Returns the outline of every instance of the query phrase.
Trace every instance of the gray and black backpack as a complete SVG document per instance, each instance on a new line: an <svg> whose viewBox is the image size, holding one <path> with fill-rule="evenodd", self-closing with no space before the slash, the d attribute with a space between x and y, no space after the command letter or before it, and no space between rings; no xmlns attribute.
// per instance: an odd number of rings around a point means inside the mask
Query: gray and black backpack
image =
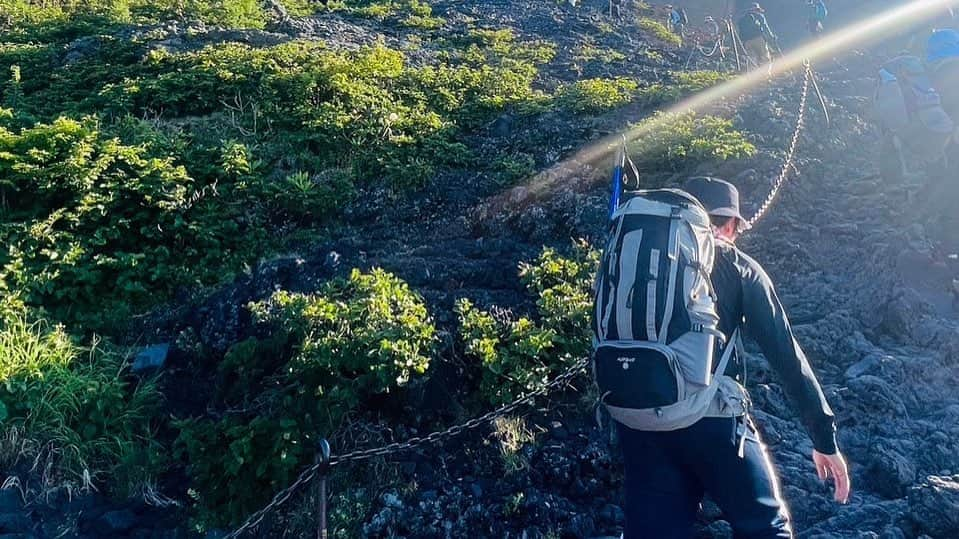
<svg viewBox="0 0 959 539"><path fill-rule="evenodd" d="M734 349L717 329L718 318L711 279L715 250L715 245L708 214L696 199L682 190L662 189L627 193L626 199L612 214L610 231L597 276L593 326L594 336L593 370L603 403L614 420L637 430L663 431L684 428L707 416L738 415L741 411L728 409L715 398L717 391L743 398L744 393L733 379L723 375ZM715 352L725 345L715 375L712 366Z"/></svg>

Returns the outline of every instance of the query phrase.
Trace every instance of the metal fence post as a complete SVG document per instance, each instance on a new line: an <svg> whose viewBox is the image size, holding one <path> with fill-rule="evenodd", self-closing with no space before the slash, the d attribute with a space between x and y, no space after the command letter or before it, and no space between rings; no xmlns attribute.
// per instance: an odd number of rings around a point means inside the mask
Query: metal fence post
<svg viewBox="0 0 959 539"><path fill-rule="evenodd" d="M317 539L328 539L327 520L327 496L326 481L330 466L330 446L326 438L319 440L316 460L318 481L319 485L318 502L318 512L317 517L318 521L317 534Z"/></svg>

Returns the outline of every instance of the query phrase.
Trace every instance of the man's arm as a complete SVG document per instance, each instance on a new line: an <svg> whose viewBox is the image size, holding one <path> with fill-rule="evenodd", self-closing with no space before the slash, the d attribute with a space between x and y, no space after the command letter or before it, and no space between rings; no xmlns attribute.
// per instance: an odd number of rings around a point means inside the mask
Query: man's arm
<svg viewBox="0 0 959 539"><path fill-rule="evenodd" d="M795 338L791 327L771 280L759 264L741 253L743 266L743 307L746 331L759 345L764 355L780 377L786 392L798 406L800 415L817 451L826 455L837 453L835 418L809 362Z"/></svg>

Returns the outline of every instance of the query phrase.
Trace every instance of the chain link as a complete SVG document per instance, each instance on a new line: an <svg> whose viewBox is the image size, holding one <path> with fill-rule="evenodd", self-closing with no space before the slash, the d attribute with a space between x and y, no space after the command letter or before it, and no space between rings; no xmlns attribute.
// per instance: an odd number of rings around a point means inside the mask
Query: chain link
<svg viewBox="0 0 959 539"><path fill-rule="evenodd" d="M795 168L795 155L801 133L804 127L804 120L810 84L812 79L812 68L810 63L807 59L804 63L805 70L802 91L795 127L789 148L781 169L780 174L763 203L756 212L747 222L750 228L762 219L774 202L780 190L788 180L790 170Z"/></svg>
<svg viewBox="0 0 959 539"><path fill-rule="evenodd" d="M354 451L343 455L333 456L328 463L317 463L304 470L290 486L276 494L269 504L250 516L241 526L222 539L235 539L258 526L267 514L288 501L299 488L313 480L321 468L379 457L410 450L425 445L432 445L457 436L462 433L505 416L525 405L530 404L538 397L547 395L554 390L567 385L586 368L589 362L589 358L582 358L548 384L492 411L441 431L437 431L425 436L411 438L403 442L398 442L375 448Z"/></svg>

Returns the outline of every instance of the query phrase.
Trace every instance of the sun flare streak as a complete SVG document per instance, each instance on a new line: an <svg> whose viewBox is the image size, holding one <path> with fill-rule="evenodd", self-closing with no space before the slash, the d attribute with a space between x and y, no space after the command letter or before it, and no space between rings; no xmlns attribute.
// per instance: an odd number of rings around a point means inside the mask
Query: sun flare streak
<svg viewBox="0 0 959 539"><path fill-rule="evenodd" d="M666 112L677 113L690 111L701 112L709 106L721 100L745 95L776 77L802 67L805 60L812 62L840 55L852 49L900 32L916 24L930 20L955 3L955 0L915 0L905 5L887 10L868 19L842 28L825 35L814 42L797 49L776 60L771 72L766 65L698 93L671 106ZM624 135L630 143L655 130L665 127L670 118L667 114L649 117L632 126L624 133L606 137L583 148L562 162L554 166L554 170L571 161L599 166L604 159L611 159ZM541 193L564 179L564 174L539 174L526 188L528 194Z"/></svg>

